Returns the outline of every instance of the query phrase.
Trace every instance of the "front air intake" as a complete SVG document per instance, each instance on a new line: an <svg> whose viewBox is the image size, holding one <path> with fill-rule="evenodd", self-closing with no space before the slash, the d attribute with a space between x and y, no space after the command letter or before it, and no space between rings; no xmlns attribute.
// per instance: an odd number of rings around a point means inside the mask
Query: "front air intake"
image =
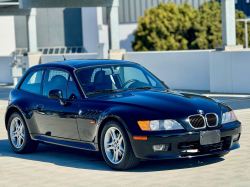
<svg viewBox="0 0 250 187"><path fill-rule="evenodd" d="M206 126L205 123L204 117L200 115L194 115L189 117L189 122L192 127L196 129L204 128Z"/></svg>

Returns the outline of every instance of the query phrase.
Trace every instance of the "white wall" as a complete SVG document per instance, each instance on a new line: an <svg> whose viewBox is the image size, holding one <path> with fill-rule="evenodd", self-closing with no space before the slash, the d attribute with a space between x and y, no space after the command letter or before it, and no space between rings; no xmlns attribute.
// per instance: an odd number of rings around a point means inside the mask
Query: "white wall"
<svg viewBox="0 0 250 187"><path fill-rule="evenodd" d="M209 64L209 56L210 50L196 50L192 51L179 51L157 52L129 52L124 54L124 60L138 63L150 71L160 79L165 82L166 85L173 89L180 89L203 90L210 90Z"/></svg>
<svg viewBox="0 0 250 187"><path fill-rule="evenodd" d="M125 49L127 52L131 52L133 51L131 42L134 40L134 36L133 34L136 30L138 24L136 23L125 23L127 24L122 23L124 24L119 24L119 29L120 47L121 49ZM98 26L99 32L98 30L99 39L99 43L109 43L108 36L108 31L107 24L103 24L102 9L103 8L99 7L97 9L97 20Z"/></svg>
<svg viewBox="0 0 250 187"><path fill-rule="evenodd" d="M212 52L210 55L210 88L211 92L237 93L250 93L250 52L249 50L245 50L243 51L239 51L217 52Z"/></svg>
<svg viewBox="0 0 250 187"><path fill-rule="evenodd" d="M134 37L133 33L135 32L137 27L137 23L130 23L126 24L120 24L119 27L120 47L121 49L125 49L127 52L131 52L133 51L132 47L132 43L130 42L134 41ZM100 25L99 28L100 28L99 33L99 42L102 43L109 43L108 38L108 32L107 25Z"/></svg>
<svg viewBox="0 0 250 187"><path fill-rule="evenodd" d="M0 56L3 55L11 55L12 52L15 51L16 47L15 36L14 19L14 16L0 16Z"/></svg>
<svg viewBox="0 0 250 187"><path fill-rule="evenodd" d="M12 63L14 59L13 58L12 56L0 56L0 83L13 83L13 79L11 73L10 63Z"/></svg>
<svg viewBox="0 0 250 187"><path fill-rule="evenodd" d="M121 49L126 49L127 52L131 52L133 51L132 46L132 41L134 41L134 35L133 35L137 28L138 24L136 23L130 23L126 24L121 24L119 25L120 39L120 43Z"/></svg>
<svg viewBox="0 0 250 187"><path fill-rule="evenodd" d="M86 7L82 8L82 25L83 41L83 45L89 54L90 53L96 53L98 50L99 38L98 33L97 14L97 8L95 7Z"/></svg>
<svg viewBox="0 0 250 187"><path fill-rule="evenodd" d="M84 54L66 54L64 55L66 59L66 60L81 59L94 59L98 58L98 54L96 53L88 53ZM42 64L45 63L53 62L58 61L62 61L64 60L62 55L42 55L41 58L41 62Z"/></svg>

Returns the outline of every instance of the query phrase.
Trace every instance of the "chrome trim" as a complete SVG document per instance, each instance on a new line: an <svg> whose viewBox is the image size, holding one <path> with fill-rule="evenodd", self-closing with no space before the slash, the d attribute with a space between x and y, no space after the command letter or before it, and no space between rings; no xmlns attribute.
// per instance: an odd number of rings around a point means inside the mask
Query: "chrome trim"
<svg viewBox="0 0 250 187"><path fill-rule="evenodd" d="M203 115L198 114L196 115L192 115L188 116L188 121L191 127L195 129L205 129L206 127L207 122L206 121ZM203 119L204 123L204 127L196 128L190 123L190 119L189 118L193 116L201 116Z"/></svg>
<svg viewBox="0 0 250 187"><path fill-rule="evenodd" d="M215 113L207 113L205 116L206 123L208 127L217 127L219 123L219 119L217 114ZM208 124L207 117L208 114L214 114L216 117L216 125L215 126L211 126Z"/></svg>

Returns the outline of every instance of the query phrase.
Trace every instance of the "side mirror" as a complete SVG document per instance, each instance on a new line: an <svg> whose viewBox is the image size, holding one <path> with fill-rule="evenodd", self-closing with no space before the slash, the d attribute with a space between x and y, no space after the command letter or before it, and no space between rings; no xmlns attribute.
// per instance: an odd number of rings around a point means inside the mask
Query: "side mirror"
<svg viewBox="0 0 250 187"><path fill-rule="evenodd" d="M48 97L51 99L59 100L61 105L65 105L65 103L63 99L63 94L61 90L51 90L49 93Z"/></svg>

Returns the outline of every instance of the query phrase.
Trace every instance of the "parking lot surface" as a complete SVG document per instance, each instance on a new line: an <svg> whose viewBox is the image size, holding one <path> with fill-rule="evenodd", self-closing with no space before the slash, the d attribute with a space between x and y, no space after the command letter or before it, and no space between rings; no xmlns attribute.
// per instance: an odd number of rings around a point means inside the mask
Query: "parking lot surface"
<svg viewBox="0 0 250 187"><path fill-rule="evenodd" d="M10 148L4 123L4 116L8 98L8 94L12 86L0 86L0 187L7 186L26 186L24 187L33 186L101 186L173 186L197 186L201 187L212 186L229 186L250 187L250 95L217 94L205 93L204 94L217 99L224 101L234 109L236 115L243 125L243 129L240 143L242 147L234 151L222 158L210 157L205 157L158 161L143 161L137 168L127 171L112 171L106 164L99 153L80 150L56 146L40 144L36 153L20 155L14 153Z"/></svg>

